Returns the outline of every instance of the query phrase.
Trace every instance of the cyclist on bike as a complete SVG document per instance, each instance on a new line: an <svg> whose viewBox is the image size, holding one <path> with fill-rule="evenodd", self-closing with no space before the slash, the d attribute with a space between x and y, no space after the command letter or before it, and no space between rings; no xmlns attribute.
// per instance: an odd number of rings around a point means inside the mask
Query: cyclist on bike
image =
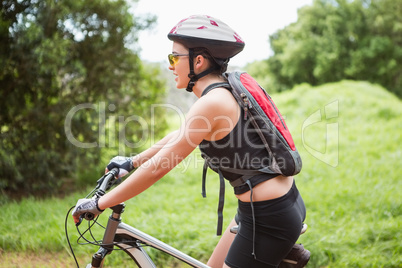
<svg viewBox="0 0 402 268"><path fill-rule="evenodd" d="M125 157L114 157L105 170L110 170L117 166L120 170L120 178L132 170L136 169L124 182L97 200L85 199L79 200L73 213L74 219L77 223L81 214L89 211L97 215L105 209L125 201L139 194L160 179L184 159L198 146L204 155L231 166L241 163L244 169L250 168L260 158L260 166L267 153L263 146L252 146L262 141L245 119L244 112L239 106L229 90L223 87L218 87L202 96L203 90L216 83L227 82L222 74L226 71L229 59L243 50L245 44L239 35L223 22L209 16L196 15L182 20L169 32L168 37L173 43L172 54L169 55L170 69L174 74L177 88L185 88L199 98L188 111L185 122L180 129L169 134L149 149L131 158ZM287 177L277 174L261 174L251 178L248 183L234 188L235 195L238 199L238 212L221 238L207 264L212 267L277 267L282 259L289 253L300 234L306 211L303 201L292 177ZM225 178L232 181L240 177L238 173L222 172ZM228 230L235 225L239 225L238 235L234 235Z"/></svg>

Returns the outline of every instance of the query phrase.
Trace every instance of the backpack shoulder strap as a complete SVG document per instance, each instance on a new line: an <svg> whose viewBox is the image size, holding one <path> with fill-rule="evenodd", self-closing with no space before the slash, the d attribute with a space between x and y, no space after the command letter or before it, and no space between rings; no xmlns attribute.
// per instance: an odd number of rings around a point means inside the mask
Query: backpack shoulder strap
<svg viewBox="0 0 402 268"><path fill-rule="evenodd" d="M210 85L205 89L204 90L201 95L202 96L206 95L209 92L214 89L219 87L223 87L231 91L231 87L229 83L227 82L223 82L219 83L215 83Z"/></svg>

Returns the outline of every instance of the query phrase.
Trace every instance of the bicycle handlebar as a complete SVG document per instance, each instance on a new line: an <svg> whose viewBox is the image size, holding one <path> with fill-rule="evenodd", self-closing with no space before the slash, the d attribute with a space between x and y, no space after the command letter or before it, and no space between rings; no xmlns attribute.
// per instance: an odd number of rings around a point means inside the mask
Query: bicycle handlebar
<svg viewBox="0 0 402 268"><path fill-rule="evenodd" d="M97 195L99 191L102 191L101 195L97 197L99 197L105 194L106 191L116 182L117 182L117 178L115 181L111 180L118 177L119 172L119 168L114 168L108 172L97 181L97 185L96 190L97 188L97 193L96 193Z"/></svg>

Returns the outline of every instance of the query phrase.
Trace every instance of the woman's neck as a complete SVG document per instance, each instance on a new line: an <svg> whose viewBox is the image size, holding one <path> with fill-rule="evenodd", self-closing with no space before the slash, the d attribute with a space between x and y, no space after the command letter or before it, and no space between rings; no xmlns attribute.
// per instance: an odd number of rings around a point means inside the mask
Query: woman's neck
<svg viewBox="0 0 402 268"><path fill-rule="evenodd" d="M202 93L205 89L207 87L212 84L217 83L226 82L226 81L222 76L214 75L208 75L198 80L195 84L193 88L193 93L199 98L200 98Z"/></svg>

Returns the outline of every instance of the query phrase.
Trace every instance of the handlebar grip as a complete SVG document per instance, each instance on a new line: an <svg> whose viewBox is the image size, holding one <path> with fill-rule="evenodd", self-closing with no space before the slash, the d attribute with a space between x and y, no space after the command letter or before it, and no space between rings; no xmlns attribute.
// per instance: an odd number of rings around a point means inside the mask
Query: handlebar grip
<svg viewBox="0 0 402 268"><path fill-rule="evenodd" d="M115 167L109 172L113 173L114 177L117 177L119 173L119 168Z"/></svg>
<svg viewBox="0 0 402 268"><path fill-rule="evenodd" d="M89 221L93 220L95 217L95 215L93 213L87 212L85 213L84 213L79 216L79 220L76 224L76 226L78 226L82 223L83 219L85 219Z"/></svg>
<svg viewBox="0 0 402 268"><path fill-rule="evenodd" d="M84 213L80 216L83 218L84 218L89 221L93 220L95 217L96 216L92 213L88 212Z"/></svg>

